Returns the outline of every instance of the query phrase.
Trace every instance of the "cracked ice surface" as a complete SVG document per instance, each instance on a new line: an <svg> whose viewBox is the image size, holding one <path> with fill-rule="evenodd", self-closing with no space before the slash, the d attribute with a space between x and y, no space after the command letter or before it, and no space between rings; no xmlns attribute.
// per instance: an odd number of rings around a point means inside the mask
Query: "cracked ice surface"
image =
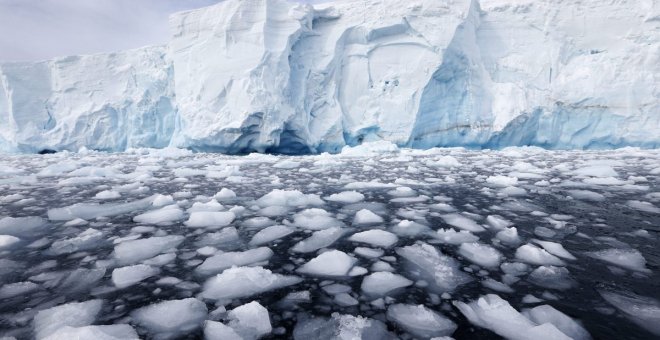
<svg viewBox="0 0 660 340"><path fill-rule="evenodd" d="M412 150L366 145L339 154L293 157L252 154L240 157L171 150L138 149L127 153L62 153L42 156L28 155L4 156L0 162L0 337L22 338L182 338L237 339L275 338L376 339L450 336L457 339L546 337L582 339L597 338L647 339L658 335L659 250L657 246L660 221L660 151L633 149L607 151L546 151L534 148L516 148L499 151L470 151L462 149Z"/></svg>

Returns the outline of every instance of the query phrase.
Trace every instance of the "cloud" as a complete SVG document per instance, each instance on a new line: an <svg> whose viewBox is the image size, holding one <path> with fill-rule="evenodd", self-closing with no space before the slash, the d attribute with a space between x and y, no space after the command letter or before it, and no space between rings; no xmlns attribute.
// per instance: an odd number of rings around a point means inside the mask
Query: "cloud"
<svg viewBox="0 0 660 340"><path fill-rule="evenodd" d="M139 47L150 44L165 43L169 37L168 16L173 12L210 5L220 0L0 0L0 60L38 60L68 55L106 52Z"/></svg>

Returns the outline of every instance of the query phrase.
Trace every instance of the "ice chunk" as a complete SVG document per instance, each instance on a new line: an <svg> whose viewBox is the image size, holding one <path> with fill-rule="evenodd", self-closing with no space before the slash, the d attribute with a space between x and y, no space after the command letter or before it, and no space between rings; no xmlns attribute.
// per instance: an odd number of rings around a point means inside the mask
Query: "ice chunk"
<svg viewBox="0 0 660 340"><path fill-rule="evenodd" d="M154 195L143 199L131 202L123 203L110 203L106 204L88 203L78 203L67 207L51 209L48 210L48 218L52 221L72 220L78 218L89 220L101 217L107 217L120 215L149 208L156 199L162 195Z"/></svg>
<svg viewBox="0 0 660 340"><path fill-rule="evenodd" d="M300 241L290 249L292 250L290 251L302 253L312 252L322 248L330 246L345 234L346 230L339 227L334 227L314 232L311 236L304 240Z"/></svg>
<svg viewBox="0 0 660 340"><path fill-rule="evenodd" d="M528 277L528 281L545 288L553 289L566 290L573 287L577 284L570 278L568 269L563 267L549 266L540 266L531 272Z"/></svg>
<svg viewBox="0 0 660 340"><path fill-rule="evenodd" d="M549 253L545 250L530 244L525 244L517 249L515 255L516 259L526 263L537 265L550 265L561 266L565 265L564 262L555 256Z"/></svg>
<svg viewBox="0 0 660 340"><path fill-rule="evenodd" d="M548 305L543 305L530 309L522 310L522 314L532 321L540 325L542 324L549 323L558 328L561 332L575 340L590 340L591 338L590 334L577 322L563 313Z"/></svg>
<svg viewBox="0 0 660 340"><path fill-rule="evenodd" d="M392 291L412 285L413 281L409 280L402 276L388 272L376 272L364 277L361 286L363 292L371 297L381 297L387 295Z"/></svg>
<svg viewBox="0 0 660 340"><path fill-rule="evenodd" d="M571 196L576 199L589 201L600 202L605 200L605 196L601 194L592 191L586 190L569 190L568 192L570 196Z"/></svg>
<svg viewBox="0 0 660 340"><path fill-rule="evenodd" d="M472 232L481 232L485 230L482 226L478 225L475 221L457 213L450 214L445 214L440 217L448 224L457 228L465 230Z"/></svg>
<svg viewBox="0 0 660 340"><path fill-rule="evenodd" d="M20 242L22 240L19 238L14 236L8 235L0 235L0 250L2 250L7 249Z"/></svg>
<svg viewBox="0 0 660 340"><path fill-rule="evenodd" d="M629 292L605 290L598 291L605 301L613 305L627 317L634 322L645 329L654 334L660 336L660 301L654 298L642 296Z"/></svg>
<svg viewBox="0 0 660 340"><path fill-rule="evenodd" d="M500 216L494 215L489 215L486 219L486 221L490 227L491 227L497 230L502 230L513 225L513 223L505 219Z"/></svg>
<svg viewBox="0 0 660 340"><path fill-rule="evenodd" d="M241 336L236 333L232 328L220 322L213 321L207 320L204 325L204 336L205 340L244 340Z"/></svg>
<svg viewBox="0 0 660 340"><path fill-rule="evenodd" d="M342 223L334 218L332 214L323 209L317 208L309 208L311 209L306 209L294 215L294 224L301 228L312 230L320 230L338 226L342 225Z"/></svg>
<svg viewBox="0 0 660 340"><path fill-rule="evenodd" d="M237 307L228 313L229 325L238 334L244 339L257 339L270 333L272 329L268 312L262 305L255 301Z"/></svg>
<svg viewBox="0 0 660 340"><path fill-rule="evenodd" d="M69 303L61 305L44 310L39 311L34 317L34 330L36 339L42 339L54 333L61 328L66 326L75 327L81 327L91 325L96 319L103 305L103 300L90 300L85 302L73 303Z"/></svg>
<svg viewBox="0 0 660 340"><path fill-rule="evenodd" d="M357 203L364 200L365 196L357 191L343 191L345 192L336 193L324 198L326 201L339 202L337 203L350 204Z"/></svg>
<svg viewBox="0 0 660 340"><path fill-rule="evenodd" d="M214 195L214 199L221 201L227 200L231 200L236 198L236 194L235 192L231 190L226 188L222 188L219 192Z"/></svg>
<svg viewBox="0 0 660 340"><path fill-rule="evenodd" d="M11 217L5 217L0 220L0 234L9 235L16 237L30 237L44 232L46 227L48 226L47 221L40 217L19 217L15 218Z"/></svg>
<svg viewBox="0 0 660 340"><path fill-rule="evenodd" d="M498 267L503 257L501 253L495 249L487 245L482 244L474 242L476 243L464 243L460 245L459 250L459 254L474 263L479 265L483 267L491 268Z"/></svg>
<svg viewBox="0 0 660 340"><path fill-rule="evenodd" d="M68 254L83 250L91 249L97 247L103 239L103 233L95 229L89 228L77 236L78 237L54 241L48 252L55 255Z"/></svg>
<svg viewBox="0 0 660 340"><path fill-rule="evenodd" d="M547 241L543 241L535 239L531 241L540 245L547 251L551 254L567 260L575 260L577 259L560 244L553 242Z"/></svg>
<svg viewBox="0 0 660 340"><path fill-rule="evenodd" d="M545 324L542 330L538 329L534 330L538 325L525 317L516 310L505 300L494 294L489 294L467 304L463 302L456 301L454 304L469 321L476 326L489 329L499 335L509 339L516 340L545 339L549 340L554 339L571 339L550 324Z"/></svg>
<svg viewBox="0 0 660 340"><path fill-rule="evenodd" d="M266 228L258 232L254 235L249 243L252 246L257 246L265 244L284 237L291 234L295 231L294 229L286 226L280 225L275 225Z"/></svg>
<svg viewBox="0 0 660 340"><path fill-rule="evenodd" d="M139 340L140 338L133 328L129 325L121 324L111 325L90 326L76 327L64 326L42 340L67 340L78 339L83 340L87 339L92 340Z"/></svg>
<svg viewBox="0 0 660 340"><path fill-rule="evenodd" d="M151 266L142 264L137 264L139 265L128 266L114 269L112 273L112 281L115 286L119 288L125 288L135 284L148 278L154 276L158 275L161 271L159 269Z"/></svg>
<svg viewBox="0 0 660 340"><path fill-rule="evenodd" d="M354 234L347 239L354 242L366 243L375 246L379 247L388 248L392 246L398 242L398 237L394 234L387 231L382 230L378 229L374 229L362 232Z"/></svg>
<svg viewBox="0 0 660 340"><path fill-rule="evenodd" d="M243 297L248 297L253 295L299 283L302 279L295 276L286 276L272 273L271 271L260 267L233 267L216 276L211 278L204 284L202 295L206 299L227 300Z"/></svg>
<svg viewBox="0 0 660 340"><path fill-rule="evenodd" d="M428 339L436 337L449 336L457 329L457 325L452 321L444 316L422 305L393 304L387 309L387 318L394 322L406 331L416 337Z"/></svg>
<svg viewBox="0 0 660 340"><path fill-rule="evenodd" d="M396 234L400 236L412 237L420 234L429 232L430 231L429 227L419 223L412 221L406 220L402 220L396 225L391 227L390 230Z"/></svg>
<svg viewBox="0 0 660 340"><path fill-rule="evenodd" d="M618 173L610 166L606 165L595 165L593 166L589 166L580 168L573 171L573 175L574 174L578 176L593 177L617 177Z"/></svg>
<svg viewBox="0 0 660 340"><path fill-rule="evenodd" d="M444 255L436 248L425 243L417 243L417 244L396 249L397 254L404 258L412 267L408 270L412 273L419 273L418 275L429 283L429 288L436 293L451 292L457 287L472 281L471 277L460 270L458 261L448 256Z"/></svg>
<svg viewBox="0 0 660 340"><path fill-rule="evenodd" d="M195 273L205 276L216 274L234 266L245 266L257 264L269 260L273 255L273 251L266 247L262 247L239 252L229 252L217 254L208 258L199 266L195 269Z"/></svg>
<svg viewBox="0 0 660 340"><path fill-rule="evenodd" d="M384 253L385 252L381 249L377 249L361 247L357 247L354 249L354 253L363 257L368 258L377 258L381 257Z"/></svg>
<svg viewBox="0 0 660 340"><path fill-rule="evenodd" d="M622 249L612 248L604 250L585 253L590 257L610 263L630 270L648 273L652 273L646 266L646 260L638 250L634 249Z"/></svg>
<svg viewBox="0 0 660 340"><path fill-rule="evenodd" d="M130 315L134 322L140 326L146 328L154 337L161 338L175 338L176 336L190 333L200 327L203 321L206 319L208 310L205 304L201 301L194 298L188 298L180 300L170 300L156 303L133 311Z"/></svg>
<svg viewBox="0 0 660 340"><path fill-rule="evenodd" d="M200 211L191 213L189 218L184 224L189 227L206 227L219 228L227 226L233 222L236 217L234 213L230 211L224 212Z"/></svg>
<svg viewBox="0 0 660 340"><path fill-rule="evenodd" d="M176 247L183 242L184 238L183 236L175 235L170 236L154 237L123 242L115 245L114 252L114 257L118 262L121 265L131 264L145 260L160 254L168 250Z"/></svg>
<svg viewBox="0 0 660 340"><path fill-rule="evenodd" d="M627 205L637 210L645 212L652 213L660 214L660 208L656 207L656 206L649 202L634 200L629 200L628 202L627 200Z"/></svg>
<svg viewBox="0 0 660 340"><path fill-rule="evenodd" d="M395 337L387 331L386 325L380 321L373 319L365 318L361 316L343 315L334 312L330 318L316 317L317 318L299 317L293 333L294 340L305 340L322 338L336 340L355 340L359 339L368 340L386 340L395 339Z"/></svg>
<svg viewBox="0 0 660 340"><path fill-rule="evenodd" d="M367 209L362 209L356 213L353 222L354 225L359 225L376 224L384 222L383 218L378 215Z"/></svg>
<svg viewBox="0 0 660 340"><path fill-rule="evenodd" d="M103 200L116 199L121 197L121 194L118 192L110 190L105 190L96 194L94 198L99 200Z"/></svg>
<svg viewBox="0 0 660 340"><path fill-rule="evenodd" d="M449 229L441 229L437 230L435 237L443 243L448 244L452 244L457 245L463 243L468 243L477 241L480 238L468 231L462 230L458 232L454 229L447 228Z"/></svg>
<svg viewBox="0 0 660 340"><path fill-rule="evenodd" d="M188 209L187 210L188 213L199 212L213 212L222 211L226 208L215 199L213 199L205 203L197 202L196 202Z"/></svg>
<svg viewBox="0 0 660 340"><path fill-rule="evenodd" d="M272 165L273 168L282 169L293 169L298 168L301 164L300 162L292 161L293 160L284 159Z"/></svg>
<svg viewBox="0 0 660 340"><path fill-rule="evenodd" d="M133 218L133 221L140 223L151 224L156 224L172 222L182 220L184 217L184 212L177 205L173 204L174 205L169 205L156 210L151 211L138 215Z"/></svg>
<svg viewBox="0 0 660 340"><path fill-rule="evenodd" d="M257 204L262 207L275 206L288 206L290 207L322 205L324 204L323 200L317 195L311 194L304 194L296 190L289 191L285 190L275 189L257 200Z"/></svg>
<svg viewBox="0 0 660 340"><path fill-rule="evenodd" d="M314 276L325 276L336 277L347 276L349 272L357 260L356 259L341 251L337 250L331 250L326 252L325 252L312 259L299 268L298 268L297 272Z"/></svg>
<svg viewBox="0 0 660 340"><path fill-rule="evenodd" d="M515 186L518 182L518 178L516 177L511 177L499 175L495 175L497 176L489 176L486 180L487 183L493 186L505 188L506 187Z"/></svg>
<svg viewBox="0 0 660 340"><path fill-rule="evenodd" d="M29 281L21 282L10 283L3 285L0 289L0 299L7 299L32 292L39 289L41 287L37 284Z"/></svg>
<svg viewBox="0 0 660 340"><path fill-rule="evenodd" d="M505 227L504 229L499 231L496 235L496 238L503 242L505 244L514 246L518 245L521 241L521 240L518 234L517 229L516 227L512 227L508 228Z"/></svg>

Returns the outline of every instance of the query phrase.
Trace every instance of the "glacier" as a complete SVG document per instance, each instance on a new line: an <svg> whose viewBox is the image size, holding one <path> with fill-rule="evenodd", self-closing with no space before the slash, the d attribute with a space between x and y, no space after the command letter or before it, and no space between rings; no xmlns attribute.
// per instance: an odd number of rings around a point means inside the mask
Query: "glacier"
<svg viewBox="0 0 660 340"><path fill-rule="evenodd" d="M0 152L32 152L88 149L118 151L139 147L180 147L197 151L231 153L266 152L293 154L339 152L344 146L373 141L388 141L403 147L422 148L449 146L484 148L531 145L552 149L599 149L629 146L660 148L660 3L652 0L537 0L369 0L337 1L313 5L279 0L227 0L212 6L174 14L170 17L171 39L167 44L114 53L59 58L40 62L0 62Z"/></svg>

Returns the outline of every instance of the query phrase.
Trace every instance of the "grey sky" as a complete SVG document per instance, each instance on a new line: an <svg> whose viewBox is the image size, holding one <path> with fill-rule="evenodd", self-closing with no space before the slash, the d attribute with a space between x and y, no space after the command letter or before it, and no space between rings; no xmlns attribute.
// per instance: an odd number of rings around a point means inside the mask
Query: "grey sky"
<svg viewBox="0 0 660 340"><path fill-rule="evenodd" d="M218 0L0 0L0 60L38 60L61 56L113 51L166 42L169 34L168 15L177 11L201 7L220 1Z"/></svg>

